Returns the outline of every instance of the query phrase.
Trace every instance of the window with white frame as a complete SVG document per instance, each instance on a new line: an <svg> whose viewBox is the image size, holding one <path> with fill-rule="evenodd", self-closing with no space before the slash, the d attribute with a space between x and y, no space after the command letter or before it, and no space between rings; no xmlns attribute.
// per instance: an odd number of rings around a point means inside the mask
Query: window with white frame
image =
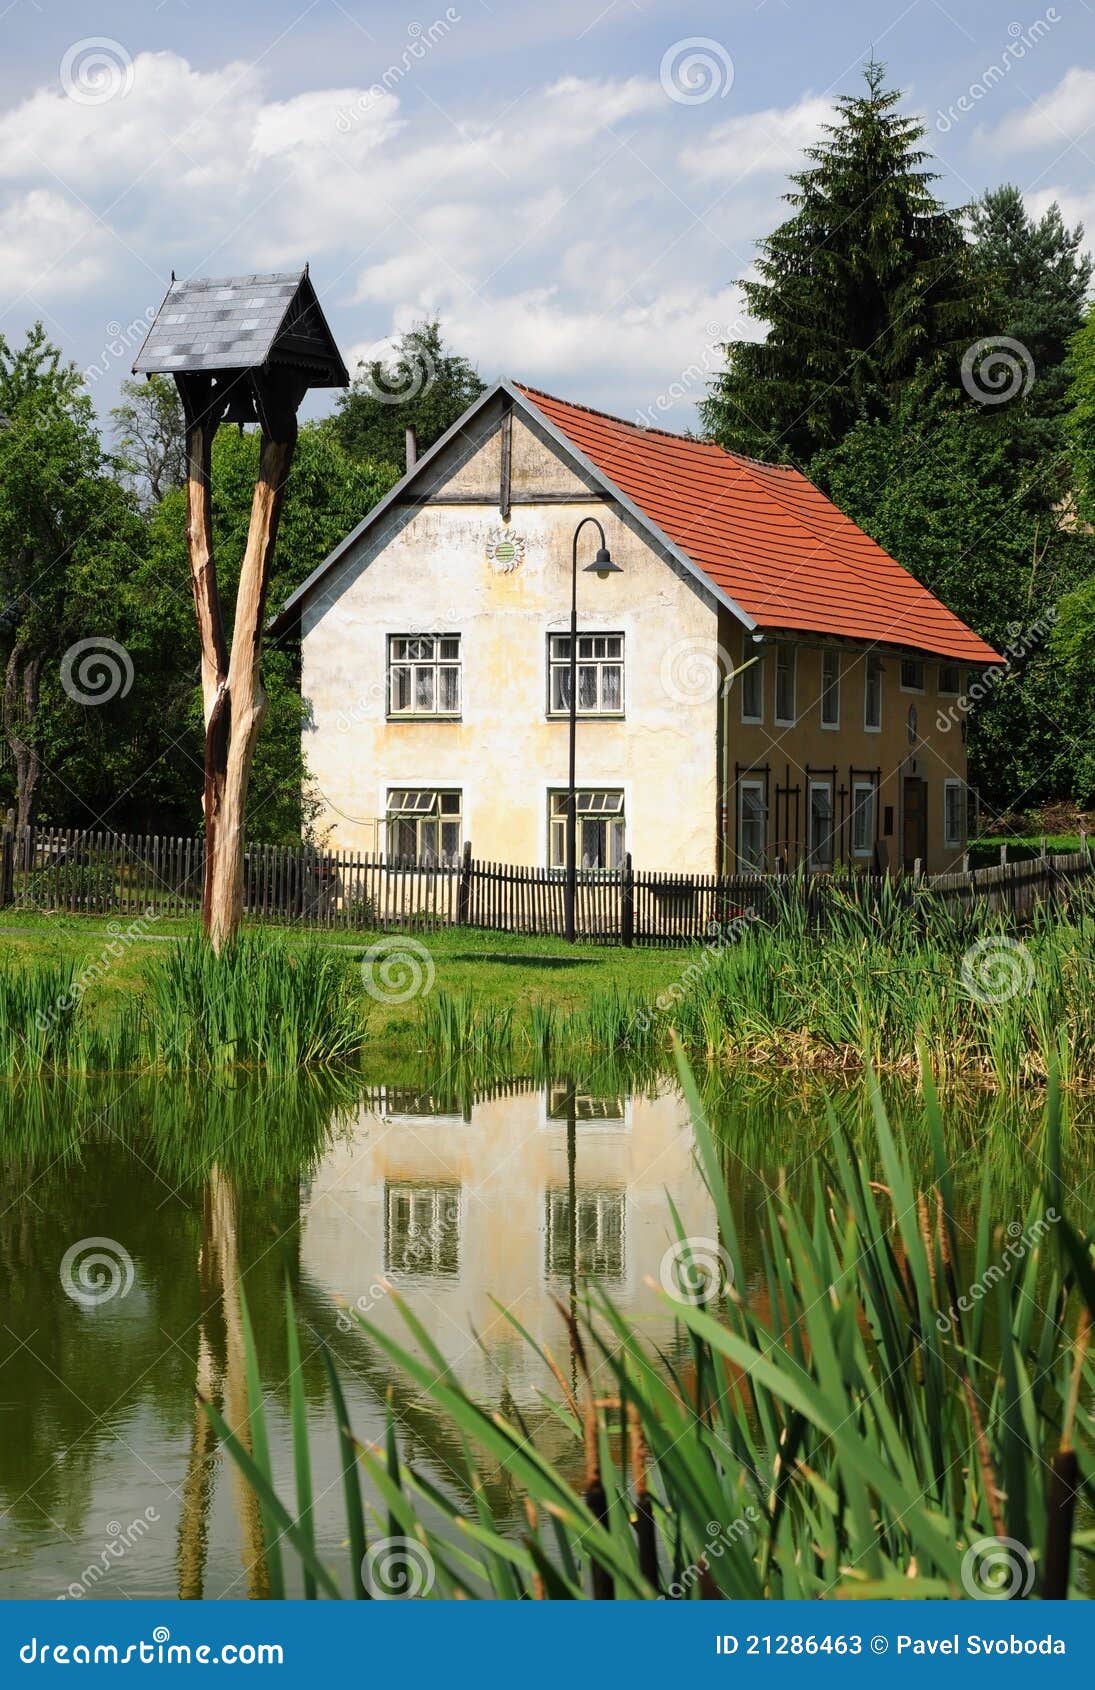
<svg viewBox="0 0 1095 1690"><path fill-rule="evenodd" d="M957 696L961 689L960 665L956 663L943 663L939 665L938 680L938 690L941 695L950 696Z"/></svg>
<svg viewBox="0 0 1095 1690"><path fill-rule="evenodd" d="M577 714L587 716L624 714L624 635L620 633L578 634L576 656ZM553 715L570 714L570 636L552 634L548 642L549 670L549 713Z"/></svg>
<svg viewBox="0 0 1095 1690"><path fill-rule="evenodd" d="M954 779L945 781L944 786L944 818L945 842L948 847L958 847L963 844L966 831L965 808L965 788L962 780Z"/></svg>
<svg viewBox="0 0 1095 1690"><path fill-rule="evenodd" d="M864 690L864 724L867 731L876 732L881 730L882 720L882 661L876 654L869 654L866 660Z"/></svg>
<svg viewBox="0 0 1095 1690"><path fill-rule="evenodd" d="M385 1271L390 1274L452 1277L459 1273L461 1189L457 1184L415 1185L399 1182L386 1182L385 1234L384 1247Z"/></svg>
<svg viewBox="0 0 1095 1690"><path fill-rule="evenodd" d="M796 705L796 649L793 645L782 643L776 647L775 702L775 722L780 725L794 725Z"/></svg>
<svg viewBox="0 0 1095 1690"><path fill-rule="evenodd" d="M831 782L810 782L809 795L809 837L808 858L810 868L817 870L829 869L833 866L834 854L833 819L833 794Z"/></svg>
<svg viewBox="0 0 1095 1690"><path fill-rule="evenodd" d="M900 672L900 684L903 691L924 692L924 673L925 667L922 660L909 658L902 658Z"/></svg>
<svg viewBox="0 0 1095 1690"><path fill-rule="evenodd" d="M624 795L621 790L577 789L575 795L576 859L578 867L585 869L617 869L623 867L625 854L625 818ZM566 824L568 809L568 792L556 791L549 794L549 867L555 871L566 868Z"/></svg>
<svg viewBox="0 0 1095 1690"><path fill-rule="evenodd" d="M764 782L760 780L742 780L739 789L738 842L739 867L747 872L763 872L766 866L767 848L767 808Z"/></svg>
<svg viewBox="0 0 1095 1690"><path fill-rule="evenodd" d="M852 789L852 803L850 823L851 853L858 858L866 858L873 855L876 832L876 790L874 782L854 782Z"/></svg>
<svg viewBox="0 0 1095 1690"><path fill-rule="evenodd" d="M450 717L459 716L461 709L461 640L458 634L390 635L388 639L388 712L391 717Z"/></svg>
<svg viewBox="0 0 1095 1690"><path fill-rule="evenodd" d="M837 729L840 723L840 654L836 649L827 648L822 652L821 665L821 705L820 714L822 727L828 729Z"/></svg>
<svg viewBox="0 0 1095 1690"><path fill-rule="evenodd" d="M462 796L460 791L417 788L389 789L387 796L387 855L389 860L422 867L442 865L452 866L458 863L462 844Z"/></svg>
<svg viewBox="0 0 1095 1690"><path fill-rule="evenodd" d="M545 1271L548 1278L568 1279L573 1275L620 1281L625 1277L626 1192L603 1190L575 1192L573 1209L567 1188L547 1190L545 1222Z"/></svg>
<svg viewBox="0 0 1095 1690"><path fill-rule="evenodd" d="M742 646L742 671L740 677L741 719L744 724L758 724L763 722L764 714L763 704L764 662L760 649L747 635L743 635Z"/></svg>

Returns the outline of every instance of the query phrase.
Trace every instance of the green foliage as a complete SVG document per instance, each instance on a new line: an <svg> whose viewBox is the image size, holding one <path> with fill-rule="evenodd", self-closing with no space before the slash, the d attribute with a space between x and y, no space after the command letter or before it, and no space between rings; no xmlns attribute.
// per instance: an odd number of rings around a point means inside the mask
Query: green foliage
<svg viewBox="0 0 1095 1690"><path fill-rule="evenodd" d="M476 371L466 359L445 346L438 320L427 320L403 334L392 358L361 365L349 390L340 397L334 425L341 445L354 459L366 459L403 469L405 462L405 430L409 426L416 428L419 451L425 451L456 421L485 388Z"/></svg>
<svg viewBox="0 0 1095 1690"><path fill-rule="evenodd" d="M112 409L111 418L118 447L117 466L124 480L135 489L143 504L156 505L170 489L184 486L187 472L185 424L181 403L174 380L168 376L157 374L147 378L130 379L121 384L122 403Z"/></svg>
<svg viewBox="0 0 1095 1690"><path fill-rule="evenodd" d="M722 445L769 461L786 456L800 463L840 440L859 415L878 416L921 361L955 360L969 339L973 313L960 220L934 197L921 141L924 125L898 112L899 92L883 87L883 67L868 65L866 94L840 98L838 122L826 128L827 140L808 150L809 167L792 177L792 216L761 244L756 279L741 283L753 318L768 327L765 340L740 340L727 346L728 365L701 409L706 431Z"/></svg>
<svg viewBox="0 0 1095 1690"><path fill-rule="evenodd" d="M1095 523L1095 304L1089 310L1085 321L1071 341L1067 370L1069 377L1069 411L1066 424L1068 445L1073 469L1075 494L1081 518L1087 523Z"/></svg>
<svg viewBox="0 0 1095 1690"><path fill-rule="evenodd" d="M199 824L203 729L197 677L198 650L186 552L185 491L169 491L149 517L144 561L133 583L135 667L155 675L161 703L150 726L156 743L176 747L162 763L150 754L139 800L165 814L165 831L193 832ZM351 461L340 448L329 422L302 426L288 484L268 598L270 615L392 486L395 473L383 465ZM308 817L300 734L306 704L300 700L296 653L267 645L263 657L263 679L268 705L253 764L248 804L248 831L270 843L296 842ZM215 437L212 466L215 557L229 634L259 460L259 435L223 427Z"/></svg>
<svg viewBox="0 0 1095 1690"><path fill-rule="evenodd" d="M854 883L826 882L828 919L821 930L812 920L803 880L792 876L773 925L756 924L725 948L696 947L655 993L628 988L594 992L585 1005L561 1020L533 997L523 1016L476 1001L472 994L435 993L420 1006L421 1044L444 1070L473 1076L502 1061L565 1064L571 1060L664 1059L673 1035L693 1054L721 1064L770 1063L841 1072L864 1066L914 1073L923 1060L938 1077L980 1076L1014 1093L1029 1084L1044 1082L1054 1068L1070 1087L1095 1082L1095 896L1081 885L1067 913L1045 911L1022 940L982 902L966 913L952 914L930 890L914 895L887 882L880 897L859 898Z"/></svg>
<svg viewBox="0 0 1095 1690"><path fill-rule="evenodd" d="M398 1594L374 1560L375 1593L357 1583L364 1548L358 1463L369 1478L381 1534L395 1545L417 1596L510 1599L681 1599L956 1598L995 1590L978 1558L1007 1537L1006 1563L1023 1595L1080 1595L1095 1535L1086 1516L1056 1503L1060 1482L1090 1498L1095 1370L1085 1341L1095 1295L1087 1248L1063 1214L1057 1101L1049 1100L1045 1138L1046 1192L1028 1205L1022 1255L1013 1261L984 1189L975 1223L974 1298L958 1279L959 1231L938 1109L929 1091L925 1125L934 1148L935 1180L921 1186L874 1090L874 1147L880 1182L830 1113L830 1151L817 1162L806 1202L769 1190L755 1214L764 1269L749 1277L726 1187L726 1169L687 1065L680 1074L718 1224L718 1240L689 1240L671 1204L668 1255L677 1263L679 1351L654 1356L640 1331L602 1290L584 1290L568 1321L576 1377L571 1384L512 1312L505 1317L558 1383L542 1426L531 1427L516 1409L491 1410L468 1395L410 1307L399 1301L406 1342L355 1314L365 1336L449 1430L450 1474L440 1485L402 1440L390 1410L385 1448L352 1445L336 1369L329 1368L354 1572L348 1594ZM330 1595L337 1576L315 1556L307 1487L298 1518L277 1493L262 1438L251 1456L211 1409L216 1428L262 1504L271 1566L286 1547ZM248 1391L253 1431L262 1413L262 1388L248 1330ZM311 1471L306 1422L293 1417L296 1471Z"/></svg>
<svg viewBox="0 0 1095 1690"><path fill-rule="evenodd" d="M1069 343L1083 321L1085 302L1092 276L1092 260L1083 252L1083 227L1067 228L1055 203L1037 220L1027 212L1020 190L1010 183L985 194L971 209L971 271L979 293L978 308L983 333L1013 337L1029 352L1036 374L1027 398L1027 414L1045 418L1059 415L1064 406L1067 384L1066 359ZM1059 439L1043 435L1051 449L1059 449Z"/></svg>
<svg viewBox="0 0 1095 1690"><path fill-rule="evenodd" d="M147 1034L149 1064L173 1069L259 1067L271 1072L290 1073L305 1066L326 1066L350 1061L359 1056L365 1035L360 983L356 988L346 957L319 943L290 946L283 938L245 931L217 955L201 937L176 946L150 977Z"/></svg>

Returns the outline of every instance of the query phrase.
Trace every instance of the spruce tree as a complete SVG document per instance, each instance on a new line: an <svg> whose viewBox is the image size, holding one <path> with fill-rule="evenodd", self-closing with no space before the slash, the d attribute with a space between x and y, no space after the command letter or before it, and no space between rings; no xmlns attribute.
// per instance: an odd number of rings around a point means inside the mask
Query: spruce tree
<svg viewBox="0 0 1095 1690"><path fill-rule="evenodd" d="M876 417L919 363L938 358L954 362L972 337L972 295L960 218L935 199L921 123L899 111L900 93L884 86L884 67L872 61L866 68L866 93L839 99L837 120L807 155L809 166L791 178L795 188L785 196L794 214L762 243L756 278L741 283L753 318L768 326L765 340L728 343L728 363L701 409L706 431L723 445L764 459L806 462L815 452L835 445L859 417Z"/></svg>

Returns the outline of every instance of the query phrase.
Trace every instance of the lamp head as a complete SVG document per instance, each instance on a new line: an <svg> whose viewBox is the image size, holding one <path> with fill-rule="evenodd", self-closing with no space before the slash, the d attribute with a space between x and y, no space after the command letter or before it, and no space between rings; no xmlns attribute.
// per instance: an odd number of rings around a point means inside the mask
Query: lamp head
<svg viewBox="0 0 1095 1690"><path fill-rule="evenodd" d="M603 544L598 550L593 561L584 568L586 573L595 573L599 579L606 579L609 575L623 572L620 566L613 561L609 551Z"/></svg>

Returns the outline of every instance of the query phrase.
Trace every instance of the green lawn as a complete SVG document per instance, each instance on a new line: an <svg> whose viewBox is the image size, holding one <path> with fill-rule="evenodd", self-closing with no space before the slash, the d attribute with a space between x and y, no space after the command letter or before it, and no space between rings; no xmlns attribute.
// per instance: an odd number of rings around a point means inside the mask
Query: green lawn
<svg viewBox="0 0 1095 1690"><path fill-rule="evenodd" d="M672 986L688 959L687 950L574 945L558 939L525 937L471 929L446 929L408 933L361 934L294 929L277 929L302 944L317 940L361 960L375 948L374 970L393 953L410 952L410 966L435 973L432 989L455 993L471 991L485 1004L525 1006L533 999L551 1003L565 1013L585 1005L595 992L633 989L654 996ZM0 913L0 966L18 965L21 959L47 958L71 963L77 975L89 970L86 1001L93 1014L107 1016L125 997L141 992L146 974L173 941L197 931L195 921L160 921L147 928L148 935L126 943L127 921L92 917L50 916L8 908ZM405 1034L417 1000L401 1005L378 1004L370 1013L370 1031L376 1039ZM399 992L406 979L397 956L391 956L392 987ZM415 951L424 945L428 960Z"/></svg>
<svg viewBox="0 0 1095 1690"><path fill-rule="evenodd" d="M1016 834L984 835L969 843L970 868L993 867L999 863L1001 846L1007 844L1009 861L1024 861L1039 857L1044 839L1046 852L1050 855L1073 854L1080 850L1079 834L1058 833L1045 835L1037 834L1020 835Z"/></svg>

